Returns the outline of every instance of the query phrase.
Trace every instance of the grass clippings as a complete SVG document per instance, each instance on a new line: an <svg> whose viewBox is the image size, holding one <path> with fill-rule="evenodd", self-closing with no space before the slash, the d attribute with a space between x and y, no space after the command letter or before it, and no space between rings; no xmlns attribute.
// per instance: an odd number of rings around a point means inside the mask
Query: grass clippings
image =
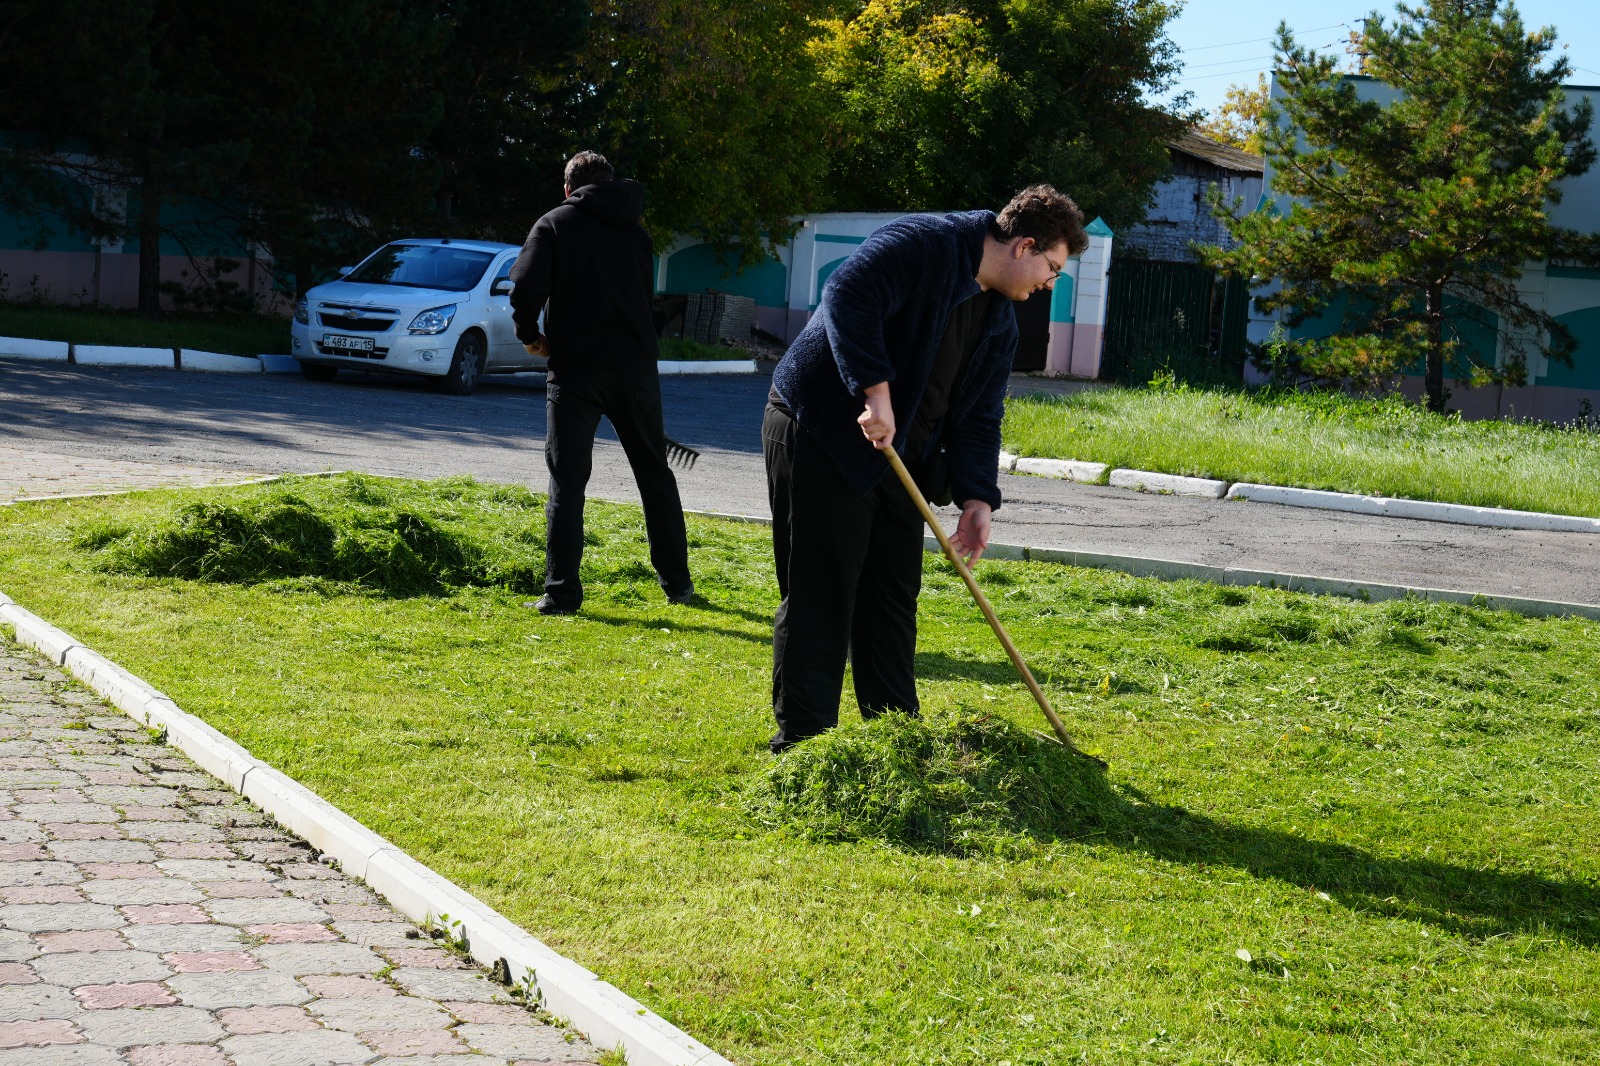
<svg viewBox="0 0 1600 1066"><path fill-rule="evenodd" d="M961 712L924 718L892 712L863 723L846 723L793 749L757 778L748 802L753 816L763 824L818 841L879 841L911 850L960 855L1032 856L1041 846L1096 835L1116 824L1119 802L1099 766L1050 739L1032 734L991 713Z"/></svg>

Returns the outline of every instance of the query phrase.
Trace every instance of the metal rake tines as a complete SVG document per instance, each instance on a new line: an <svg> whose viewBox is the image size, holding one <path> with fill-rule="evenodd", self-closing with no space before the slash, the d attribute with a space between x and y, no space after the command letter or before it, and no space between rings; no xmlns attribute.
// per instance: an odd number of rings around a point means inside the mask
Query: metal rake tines
<svg viewBox="0 0 1600 1066"><path fill-rule="evenodd" d="M668 437L666 441L666 453L669 463L680 466L686 469L691 469L700 456L699 452Z"/></svg>

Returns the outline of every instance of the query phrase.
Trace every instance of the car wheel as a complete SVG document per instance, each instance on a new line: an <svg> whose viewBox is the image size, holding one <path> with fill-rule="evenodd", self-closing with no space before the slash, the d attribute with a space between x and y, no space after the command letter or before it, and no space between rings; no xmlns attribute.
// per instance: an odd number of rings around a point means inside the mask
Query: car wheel
<svg viewBox="0 0 1600 1066"><path fill-rule="evenodd" d="M442 390L455 395L468 395L474 392L481 379L486 359L486 346L482 335L474 331L467 331L458 341L449 370L440 383Z"/></svg>
<svg viewBox="0 0 1600 1066"><path fill-rule="evenodd" d="M336 367L305 362L299 362L299 369L304 378L311 381L324 382L333 380L338 372Z"/></svg>

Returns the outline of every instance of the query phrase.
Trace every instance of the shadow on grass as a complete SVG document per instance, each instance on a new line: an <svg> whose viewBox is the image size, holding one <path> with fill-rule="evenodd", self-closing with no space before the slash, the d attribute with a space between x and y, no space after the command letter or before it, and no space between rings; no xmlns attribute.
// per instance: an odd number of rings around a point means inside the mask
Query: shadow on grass
<svg viewBox="0 0 1600 1066"><path fill-rule="evenodd" d="M1325 891L1341 904L1356 910L1421 921L1476 941L1508 933L1540 932L1563 936L1589 947L1600 944L1600 887L1525 873L1476 869L1430 858L1386 858L1352 846L1314 841L1276 830L1232 826L1179 808L1144 802L1139 791L1122 784L1118 791L1134 800L1126 805L1124 827L1110 839L1116 846L1170 862L1231 867L1305 888Z"/></svg>
<svg viewBox="0 0 1600 1066"><path fill-rule="evenodd" d="M972 657L959 656L936 652L918 652L916 656L916 675L919 680L942 681L971 681L994 685L1015 683L1021 685L1020 678L1009 660L989 661Z"/></svg>
<svg viewBox="0 0 1600 1066"><path fill-rule="evenodd" d="M721 611L740 616L765 627L765 631L754 632L684 620L682 616L665 614L648 617L633 615L612 614L585 606L578 617L617 628L654 630L665 628L678 633L702 633L735 639L766 646L771 644L771 620L769 616L736 610Z"/></svg>

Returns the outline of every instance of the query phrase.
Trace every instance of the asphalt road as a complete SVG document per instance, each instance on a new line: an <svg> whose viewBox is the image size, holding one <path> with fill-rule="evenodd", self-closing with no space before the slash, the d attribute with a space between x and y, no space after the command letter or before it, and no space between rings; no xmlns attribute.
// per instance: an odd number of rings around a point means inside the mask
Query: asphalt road
<svg viewBox="0 0 1600 1066"><path fill-rule="evenodd" d="M542 378L491 378L474 397L450 397L403 379L350 374L325 385L281 375L231 376L0 361L0 444L85 457L205 465L251 471L353 470L424 478L466 473L483 480L545 486L541 448L545 425ZM1349 515L1263 504L1157 496L1023 476L1001 476L1006 505L996 516L995 539L1001 542L1510 596L1600 604L1600 535L1499 530L1424 521ZM668 433L704 453L694 469L679 476L685 505L693 509L767 515L758 425L769 381L765 376L687 376L662 379ZM638 501L625 460L614 440L598 446L591 494L613 500Z"/></svg>

